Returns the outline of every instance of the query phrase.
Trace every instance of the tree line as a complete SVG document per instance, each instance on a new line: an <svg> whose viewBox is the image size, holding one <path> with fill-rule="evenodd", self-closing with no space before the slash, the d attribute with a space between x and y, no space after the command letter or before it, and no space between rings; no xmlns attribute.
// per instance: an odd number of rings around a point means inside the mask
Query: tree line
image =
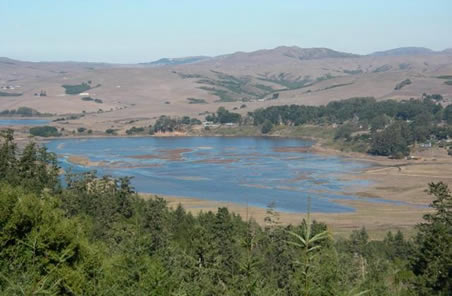
<svg viewBox="0 0 452 296"><path fill-rule="evenodd" d="M424 94L421 99L414 99L398 101L392 100L379 101L371 97L355 98L339 101L334 101L322 106L288 105L263 108L248 113L254 124L262 127L262 133L268 133L276 125L296 126L305 124L328 125L337 125L335 140L342 140L348 142L358 142L366 144L368 153L379 155L401 157L409 154L410 148L417 143L424 143L432 139L441 140L452 138L452 105L442 106L443 97L439 95L430 95Z"/></svg>
<svg viewBox="0 0 452 296"><path fill-rule="evenodd" d="M265 226L261 226L252 220L246 220L225 208L193 215L180 206L172 210L161 197L142 198L134 191L129 178L98 177L95 172L76 174L67 171L62 182L56 156L32 142L19 151L11 130L2 133L0 147L0 294L7 295L274 295L449 295L452 288L452 198L450 190L444 183L429 184L429 192L432 197L432 211L417 228L417 234L409 240L400 232L387 234L383 241L370 240L365 229L354 231L348 239L333 239L325 224L307 219L296 225L281 226L276 212L269 208Z"/></svg>

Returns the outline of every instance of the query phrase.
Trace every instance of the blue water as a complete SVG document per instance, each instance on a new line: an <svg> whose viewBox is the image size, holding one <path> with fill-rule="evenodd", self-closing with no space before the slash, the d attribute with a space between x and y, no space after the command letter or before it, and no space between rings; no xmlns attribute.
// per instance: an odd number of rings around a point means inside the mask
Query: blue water
<svg viewBox="0 0 452 296"><path fill-rule="evenodd" d="M43 125L49 123L49 120L33 119L0 119L0 126L6 126L23 125L27 126L32 125Z"/></svg>
<svg viewBox="0 0 452 296"><path fill-rule="evenodd" d="M132 183L137 191L159 194L190 197L211 200L233 202L254 206L265 207L273 201L279 210L290 212L305 212L308 204L308 197L311 197L311 211L316 212L349 212L355 209L333 202L337 199L356 199L356 197L343 193L348 186L367 186L369 182L360 180L344 180L339 177L345 173L358 173L369 164L334 156L327 156L304 152L286 152L288 147L310 147L311 142L294 139L285 139L257 137L187 137L165 138L140 138L63 139L49 142L47 147L58 155L61 166L65 169L71 167L73 171L97 170L100 175L133 176ZM93 162L101 162L89 168L73 164L67 160L70 155L86 156Z"/></svg>

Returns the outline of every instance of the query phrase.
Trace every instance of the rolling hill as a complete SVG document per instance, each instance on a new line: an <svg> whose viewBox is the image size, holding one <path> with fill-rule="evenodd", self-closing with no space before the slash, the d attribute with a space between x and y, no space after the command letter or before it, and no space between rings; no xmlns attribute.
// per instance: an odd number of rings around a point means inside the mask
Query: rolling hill
<svg viewBox="0 0 452 296"><path fill-rule="evenodd" d="M402 48L362 55L341 52L325 48L305 48L281 46L276 48L249 52L241 52L209 58L199 57L164 59L150 63L126 65L118 64L64 62L27 62L0 58L0 92L21 94L17 96L1 96L0 101L0 110L17 108L21 106L31 107L39 111L59 114L87 112L84 121L98 124L101 129L138 118L144 122L150 122L161 114L176 116L187 115L201 118L200 113L215 111L220 106L245 112L261 107L285 104L302 104L319 105L334 100L360 96L373 96L380 100L418 97L423 93L437 93L452 100L452 86L446 83L449 79L445 79L452 74L452 52L448 50L437 52L423 48ZM83 95L67 94L63 85L83 90ZM411 82L396 90L396 86L407 79ZM47 96L38 96L42 89ZM82 100L88 96L96 100ZM84 83L89 86L77 88ZM192 102L206 102L199 105Z"/></svg>

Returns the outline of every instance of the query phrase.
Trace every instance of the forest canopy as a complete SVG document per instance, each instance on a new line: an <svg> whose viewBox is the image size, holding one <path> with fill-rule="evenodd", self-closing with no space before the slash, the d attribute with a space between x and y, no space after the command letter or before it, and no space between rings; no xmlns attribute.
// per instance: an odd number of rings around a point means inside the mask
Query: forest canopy
<svg viewBox="0 0 452 296"><path fill-rule="evenodd" d="M275 212L269 208L265 226L260 226L252 220L246 220L225 208L193 215L180 206L175 209L169 208L164 199L157 197L143 199L136 193L127 177L117 179L107 176L97 176L95 172L76 174L66 172L63 185L60 180L56 156L32 142L20 150L14 140L13 131L1 132L0 143L0 295L340 295L449 295L452 288L452 195L446 184L439 182L428 185L432 198L431 211L417 228L417 235L408 239L400 232L388 232L384 241L370 240L366 229L355 230L348 239L339 237L334 239L325 224L307 218L296 225L281 225Z"/></svg>

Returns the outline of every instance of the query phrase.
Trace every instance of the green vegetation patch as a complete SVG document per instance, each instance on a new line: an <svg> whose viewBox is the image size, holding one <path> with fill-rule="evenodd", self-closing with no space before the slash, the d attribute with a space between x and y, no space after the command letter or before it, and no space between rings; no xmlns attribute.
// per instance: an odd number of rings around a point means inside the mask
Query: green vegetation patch
<svg viewBox="0 0 452 296"><path fill-rule="evenodd" d="M32 108L28 107L20 107L16 109L6 110L4 110L0 112L1 115L11 115L30 116L47 116L52 114L43 114L36 110Z"/></svg>
<svg viewBox="0 0 452 296"><path fill-rule="evenodd" d="M445 107L441 106L442 96L438 94L429 95L423 94L422 99L413 99L401 101L387 100L378 102L373 98L355 98L339 101L333 101L323 106L287 105L261 108L249 113L247 120L257 126L262 126L269 121L273 124L272 133L279 131L278 125L283 129L287 129L293 126L317 125L320 129L328 125L334 126L334 136L329 138L335 147L354 149L361 152L368 152L372 154L396 157L402 157L408 155L415 143L428 144L431 140L442 141L452 137L452 104Z"/></svg>
<svg viewBox="0 0 452 296"><path fill-rule="evenodd" d="M0 97L16 97L24 95L21 93L12 93L0 91Z"/></svg>
<svg viewBox="0 0 452 296"><path fill-rule="evenodd" d="M436 78L441 79L452 79L452 75L439 75L441 76L436 76Z"/></svg>
<svg viewBox="0 0 452 296"><path fill-rule="evenodd" d="M186 99L187 100L189 104L208 104L208 103L205 99L193 98L191 97Z"/></svg>
<svg viewBox="0 0 452 296"><path fill-rule="evenodd" d="M406 79L396 85L394 89L395 90L399 90L408 85L412 84L412 81L410 79Z"/></svg>
<svg viewBox="0 0 452 296"><path fill-rule="evenodd" d="M302 77L302 76L293 77L293 75L289 73L282 72L282 73L270 75L269 73L263 74L260 75L259 79L263 81L274 83L284 87L288 90L292 90L302 88L312 83L312 78L311 80L310 76L306 76Z"/></svg>
<svg viewBox="0 0 452 296"><path fill-rule="evenodd" d="M126 134L129 135L140 134L145 132L145 128L143 127L137 127L133 126L133 127L127 130L126 129Z"/></svg>
<svg viewBox="0 0 452 296"><path fill-rule="evenodd" d="M38 127L33 127L29 129L30 134L34 136L47 137L56 137L61 135L58 131L56 127L50 126L36 126Z"/></svg>
<svg viewBox="0 0 452 296"><path fill-rule="evenodd" d="M83 83L75 85L63 85L61 86L65 89L65 93L68 94L72 95L79 94L86 91L91 89L91 87L89 83L83 82Z"/></svg>
<svg viewBox="0 0 452 296"><path fill-rule="evenodd" d="M363 73L363 70L359 69L355 69L357 70L344 70L342 71L346 74L354 75L361 74Z"/></svg>
<svg viewBox="0 0 452 296"><path fill-rule="evenodd" d="M212 71L215 77L204 77L196 82L204 86L198 88L208 91L211 94L220 98L219 101L222 102L248 101L261 99L275 91L272 87L259 83L255 83L255 78L250 76L236 76L216 71Z"/></svg>
<svg viewBox="0 0 452 296"><path fill-rule="evenodd" d="M223 124L230 123L240 123L241 119L241 115L238 113L231 112L226 109L223 107L219 107L216 113L209 115L207 115L205 119L212 122L217 123Z"/></svg>
<svg viewBox="0 0 452 296"><path fill-rule="evenodd" d="M377 73L386 72L392 69L392 66L390 65L387 64L383 65L379 67L378 67L372 72Z"/></svg>
<svg viewBox="0 0 452 296"><path fill-rule="evenodd" d="M104 102L102 100L97 98L93 98L88 96L89 97L85 97L81 98L81 100L86 101L92 101L96 103L99 103L100 104Z"/></svg>
<svg viewBox="0 0 452 296"><path fill-rule="evenodd" d="M335 84L324 88L321 90L325 90L341 87L351 85L354 83L353 82L349 83Z"/></svg>

